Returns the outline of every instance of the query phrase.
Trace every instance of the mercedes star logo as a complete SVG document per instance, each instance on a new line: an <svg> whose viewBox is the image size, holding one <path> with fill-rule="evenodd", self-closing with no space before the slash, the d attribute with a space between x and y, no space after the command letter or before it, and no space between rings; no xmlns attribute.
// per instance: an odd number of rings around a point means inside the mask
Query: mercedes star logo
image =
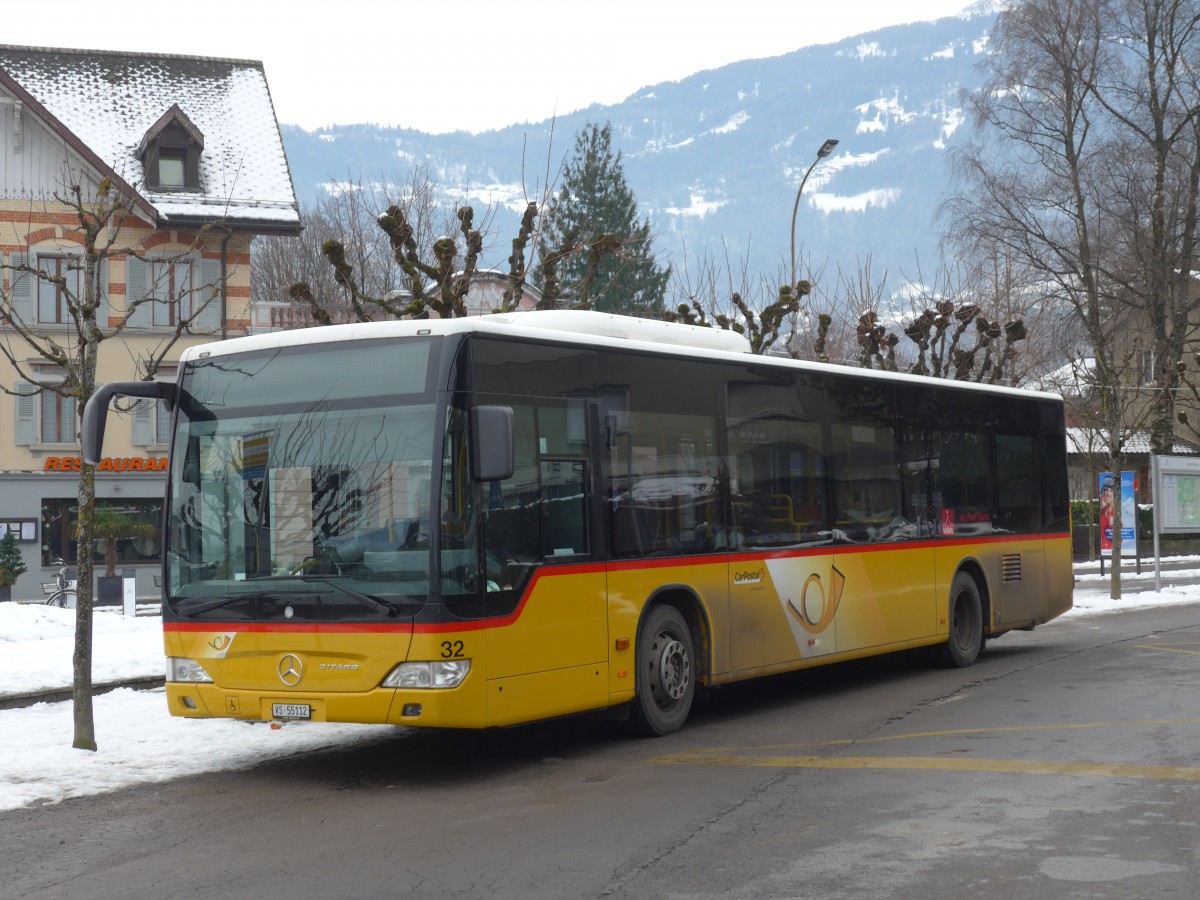
<svg viewBox="0 0 1200 900"><path fill-rule="evenodd" d="M300 682L303 676L303 664L299 658L293 654L287 654L281 658L278 667L278 673L281 680L286 686L295 686Z"/></svg>

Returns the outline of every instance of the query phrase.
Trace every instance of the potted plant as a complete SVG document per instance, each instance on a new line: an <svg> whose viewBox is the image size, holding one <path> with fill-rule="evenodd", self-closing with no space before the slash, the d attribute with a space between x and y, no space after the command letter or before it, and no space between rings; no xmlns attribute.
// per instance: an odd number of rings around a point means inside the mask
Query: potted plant
<svg viewBox="0 0 1200 900"><path fill-rule="evenodd" d="M154 538L157 533L156 527L121 509L97 506L94 512L93 535L96 540L103 543L105 574L97 579L96 600L101 603L120 603L121 585L116 572L119 540L130 538Z"/></svg>
<svg viewBox="0 0 1200 900"><path fill-rule="evenodd" d="M7 531L3 539L0 539L0 602L11 600L11 589L20 575L27 571L15 534L11 531Z"/></svg>

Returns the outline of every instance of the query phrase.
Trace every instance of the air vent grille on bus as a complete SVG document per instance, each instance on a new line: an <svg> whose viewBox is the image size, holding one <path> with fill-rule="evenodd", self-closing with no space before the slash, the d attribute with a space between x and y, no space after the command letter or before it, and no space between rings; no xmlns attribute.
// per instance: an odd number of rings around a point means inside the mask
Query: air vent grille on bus
<svg viewBox="0 0 1200 900"><path fill-rule="evenodd" d="M1022 566L1020 553L1002 556L1002 580L1004 583L1022 581Z"/></svg>

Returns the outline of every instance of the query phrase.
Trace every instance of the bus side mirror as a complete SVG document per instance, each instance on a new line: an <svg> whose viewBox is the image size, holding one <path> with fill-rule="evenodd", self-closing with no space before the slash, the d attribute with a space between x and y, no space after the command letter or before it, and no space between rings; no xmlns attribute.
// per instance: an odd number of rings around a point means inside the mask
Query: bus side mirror
<svg viewBox="0 0 1200 900"><path fill-rule="evenodd" d="M135 381L131 382L116 382L99 386L88 400L83 411L81 427L81 456L86 464L94 466L100 463L109 404L114 397L125 396L164 401L173 409L177 401L177 388L173 382Z"/></svg>
<svg viewBox="0 0 1200 900"><path fill-rule="evenodd" d="M477 481L496 481L511 478L514 472L513 409L505 406L477 406L471 410L471 419L473 435L472 478Z"/></svg>

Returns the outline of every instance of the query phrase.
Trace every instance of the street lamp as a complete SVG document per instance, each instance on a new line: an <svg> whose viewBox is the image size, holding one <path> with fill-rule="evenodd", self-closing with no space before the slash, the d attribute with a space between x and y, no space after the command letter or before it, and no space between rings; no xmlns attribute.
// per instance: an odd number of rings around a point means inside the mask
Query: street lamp
<svg viewBox="0 0 1200 900"><path fill-rule="evenodd" d="M791 286L794 291L796 286L795 263L795 230L797 214L802 192L809 176L819 161L829 155L840 141L836 139L827 139L817 151L817 155L803 177L796 195L791 224Z"/></svg>

